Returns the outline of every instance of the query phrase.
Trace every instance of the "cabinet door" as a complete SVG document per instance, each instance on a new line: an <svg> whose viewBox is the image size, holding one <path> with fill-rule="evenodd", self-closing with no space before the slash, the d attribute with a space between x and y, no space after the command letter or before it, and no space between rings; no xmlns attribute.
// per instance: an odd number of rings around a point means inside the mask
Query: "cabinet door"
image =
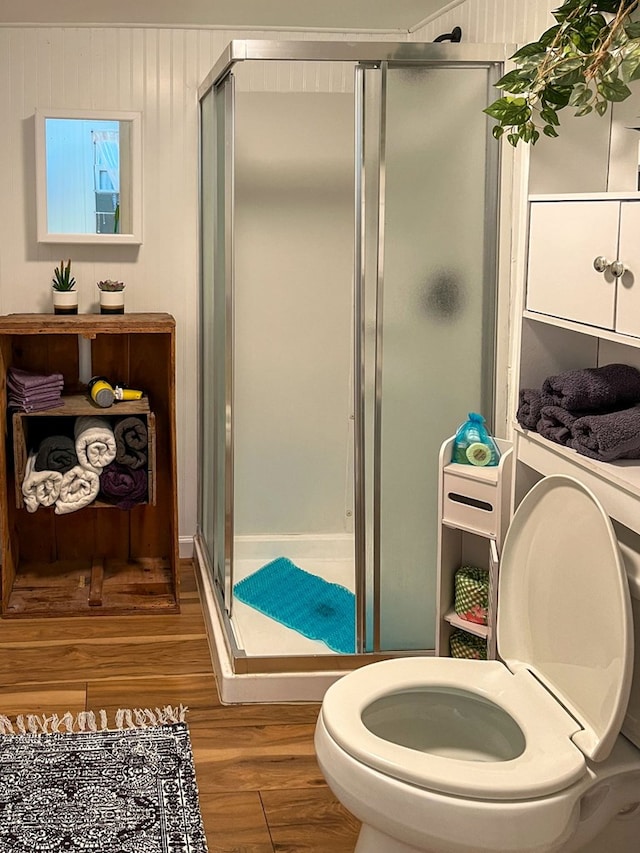
<svg viewBox="0 0 640 853"><path fill-rule="evenodd" d="M531 202L530 209L529 249L527 295L527 309L582 323L610 329L614 329L616 281L608 269L604 274L595 270L593 264L596 257L603 256L609 263L617 259L619 201L564 201L559 202Z"/></svg>
<svg viewBox="0 0 640 853"><path fill-rule="evenodd" d="M640 202L629 201L621 203L620 236L618 258L625 266L625 271L618 282L615 330L619 333L640 336Z"/></svg>

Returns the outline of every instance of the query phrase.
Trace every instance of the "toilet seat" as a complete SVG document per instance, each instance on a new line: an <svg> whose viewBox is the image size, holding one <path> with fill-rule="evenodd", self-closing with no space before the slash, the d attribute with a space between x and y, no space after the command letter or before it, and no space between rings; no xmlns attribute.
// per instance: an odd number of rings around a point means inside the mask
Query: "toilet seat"
<svg viewBox="0 0 640 853"><path fill-rule="evenodd" d="M423 788L473 799L512 800L545 796L565 788L582 778L586 771L585 757L570 739L581 728L530 674L522 671L513 674L502 664L496 661L483 662L445 658L406 658L374 663L353 672L333 685L326 693L321 714L328 732L335 742L356 760L389 776ZM412 749L379 737L367 728L363 720L365 710L382 697L425 690L436 692L460 692L481 702L489 702L506 712L521 729L525 740L524 752L507 761L460 760Z"/></svg>
<svg viewBox="0 0 640 853"><path fill-rule="evenodd" d="M330 687L323 700L322 719L329 734L346 753L365 765L411 785L472 799L519 800L548 796L571 786L587 773L586 757L596 762L607 758L621 729L631 686L633 655L633 627L626 575L611 522L594 494L575 478L558 475L542 479L525 497L514 516L505 541L500 568L497 646L504 663L442 658L410 658L385 661L356 670ZM459 758L403 745L392 738L381 737L364 723L381 699L402 704L410 694L414 715L423 716L416 693L423 694L425 706L441 695L457 715L453 695L463 696L465 705L492 706L523 733L523 750L503 758Z"/></svg>

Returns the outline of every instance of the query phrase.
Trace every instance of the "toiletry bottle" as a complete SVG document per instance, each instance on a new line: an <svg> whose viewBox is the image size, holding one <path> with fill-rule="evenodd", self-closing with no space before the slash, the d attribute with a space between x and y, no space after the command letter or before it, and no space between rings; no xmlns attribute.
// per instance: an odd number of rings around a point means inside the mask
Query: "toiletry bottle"
<svg viewBox="0 0 640 853"><path fill-rule="evenodd" d="M489 433L485 426L485 421L482 415L475 413L469 413L468 420L463 423L457 431L454 440L452 458L453 462L478 466L495 466L499 463L500 453L496 443Z"/></svg>

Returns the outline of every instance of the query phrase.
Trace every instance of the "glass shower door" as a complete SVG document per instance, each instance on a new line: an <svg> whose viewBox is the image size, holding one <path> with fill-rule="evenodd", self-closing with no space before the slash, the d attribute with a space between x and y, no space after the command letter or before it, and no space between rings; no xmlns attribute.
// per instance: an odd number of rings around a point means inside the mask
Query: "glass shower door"
<svg viewBox="0 0 640 853"><path fill-rule="evenodd" d="M493 72L490 66L394 66L383 63L379 72L380 106L365 97L365 108L379 112L380 136L375 142L380 160L377 231L371 239L378 248L375 269L369 273L365 291L370 306L375 292L375 347L369 343L365 400L375 408L371 459L373 500L367 514L374 541L371 574L375 591L368 588L366 624L375 626L366 639L365 650L434 649L437 548L438 453L441 444L472 411L482 412L490 425L493 413L496 283L495 252L497 221L497 146L490 147L485 108Z"/></svg>
<svg viewBox="0 0 640 853"><path fill-rule="evenodd" d="M230 321L232 310L232 267L233 114L234 76L229 74L220 85L211 89L201 100L201 233L201 273L200 336L201 354L200 363L201 423L200 427L201 469L199 492L200 541L205 551L209 570L214 581L223 592L226 608L230 610L232 575L232 537L227 535L225 520L232 498L232 437L228 403L231 391L231 360L228 356Z"/></svg>

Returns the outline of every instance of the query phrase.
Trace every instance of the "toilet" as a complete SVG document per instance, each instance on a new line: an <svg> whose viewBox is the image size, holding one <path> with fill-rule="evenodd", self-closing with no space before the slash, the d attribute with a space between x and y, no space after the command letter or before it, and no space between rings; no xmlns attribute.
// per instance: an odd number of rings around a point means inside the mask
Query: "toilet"
<svg viewBox="0 0 640 853"><path fill-rule="evenodd" d="M540 480L520 503L508 530L501 559L498 592L497 641L499 660L485 661L412 656L379 662L350 672L327 690L316 727L315 744L319 765L334 795L363 823L355 853L494 853L545 853L555 851L594 853L632 853L640 848L640 552L618 541L610 520L594 493L573 477L554 475Z"/></svg>

